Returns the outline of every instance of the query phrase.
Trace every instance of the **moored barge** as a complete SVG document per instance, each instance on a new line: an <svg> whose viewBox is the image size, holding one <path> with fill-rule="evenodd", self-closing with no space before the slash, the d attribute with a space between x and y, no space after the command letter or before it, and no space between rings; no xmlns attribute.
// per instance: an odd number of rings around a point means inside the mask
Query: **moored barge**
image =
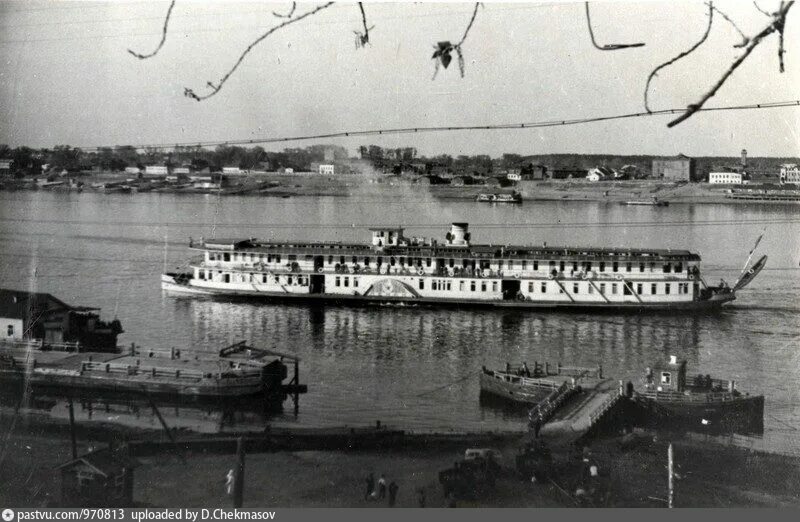
<svg viewBox="0 0 800 522"><path fill-rule="evenodd" d="M249 346L242 342L224 348L217 354L210 353L144 349L133 346L126 353L79 352L72 350L40 350L20 342L0 344L0 381L24 384L36 390L50 389L115 393L137 393L155 397L180 397L201 400L263 396L283 400L287 394L305 392L305 387L297 383L299 360L295 357ZM285 358L295 364L295 376L289 384L283 383L288 374Z"/></svg>
<svg viewBox="0 0 800 522"><path fill-rule="evenodd" d="M697 311L717 308L734 300L737 292L749 283L765 265L766 255L750 267L732 287L723 282L717 285L707 284L700 269L700 255L686 250L473 244L467 223L454 223L442 242L429 238L405 237L403 228L381 227L371 229L371 244L295 241L261 241L254 239L208 239L190 243L190 248L201 251L203 257L192 263L190 272L162 274L162 289L178 294L289 300L309 300L339 303L386 303L550 309L576 308L588 309Z"/></svg>

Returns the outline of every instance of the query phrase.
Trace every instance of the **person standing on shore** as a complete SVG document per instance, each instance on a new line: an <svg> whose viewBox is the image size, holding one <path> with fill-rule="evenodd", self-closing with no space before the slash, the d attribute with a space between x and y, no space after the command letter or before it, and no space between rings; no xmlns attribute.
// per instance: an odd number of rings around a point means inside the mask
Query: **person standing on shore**
<svg viewBox="0 0 800 522"><path fill-rule="evenodd" d="M399 488L395 481L391 481L388 487L389 498L388 503L389 507L395 507L397 493Z"/></svg>
<svg viewBox="0 0 800 522"><path fill-rule="evenodd" d="M378 482L378 499L382 499L386 498L386 494L387 486L386 482L385 477L382 473L381 475Z"/></svg>
<svg viewBox="0 0 800 522"><path fill-rule="evenodd" d="M364 496L365 500L369 500L374 490L375 482L373 473L370 473L366 480L366 491Z"/></svg>

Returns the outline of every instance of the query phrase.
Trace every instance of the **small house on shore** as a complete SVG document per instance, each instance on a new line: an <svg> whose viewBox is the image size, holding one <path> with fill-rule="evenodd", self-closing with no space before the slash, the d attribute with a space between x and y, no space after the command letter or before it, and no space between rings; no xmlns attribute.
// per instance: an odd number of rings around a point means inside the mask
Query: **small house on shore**
<svg viewBox="0 0 800 522"><path fill-rule="evenodd" d="M133 507L134 468L138 466L138 462L127 454L124 449L104 448L87 453L59 466L61 477L61 507Z"/></svg>
<svg viewBox="0 0 800 522"><path fill-rule="evenodd" d="M109 322L100 321L99 308L71 306L49 294L5 289L0 289L0 340L18 341L23 340L42 340L44 344L79 343L81 348L102 351L116 351L117 335L123 332L120 322L115 319Z"/></svg>

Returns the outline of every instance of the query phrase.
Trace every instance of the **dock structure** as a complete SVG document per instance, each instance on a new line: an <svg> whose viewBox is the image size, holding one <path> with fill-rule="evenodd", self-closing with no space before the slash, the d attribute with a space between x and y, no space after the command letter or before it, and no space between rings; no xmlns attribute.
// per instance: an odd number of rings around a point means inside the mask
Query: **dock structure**
<svg viewBox="0 0 800 522"><path fill-rule="evenodd" d="M612 379L605 379L598 375L586 375L568 381L533 408L530 413L531 420L534 425L538 422L538 436L551 447L564 446L577 443L602 421L618 409L624 402L624 391L619 381Z"/></svg>

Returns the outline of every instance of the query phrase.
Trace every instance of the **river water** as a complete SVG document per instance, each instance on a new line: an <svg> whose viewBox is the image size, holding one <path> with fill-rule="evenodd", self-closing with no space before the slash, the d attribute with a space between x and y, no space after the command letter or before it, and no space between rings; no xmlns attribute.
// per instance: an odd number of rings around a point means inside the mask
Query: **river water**
<svg viewBox="0 0 800 522"><path fill-rule="evenodd" d="M800 454L800 206L674 205L662 209L590 202L527 202L518 206L479 204L470 201L442 200L399 189L394 194L357 193L348 197L311 197L273 198L159 194L107 195L94 193L0 192L0 287L49 292L71 304L102 306L104 319L118 314L125 330L119 344L212 351L239 340L301 356L301 381L310 385L296 416L290 407L270 422L290 426L363 425L380 421L403 429L468 431L525 429L525 414L479 403L477 369L533 361L592 366L602 362L606 375L639 380L645 367L674 355L688 360L690 376L699 373L738 380L741 389L766 395L765 434L746 443L770 450ZM474 243L515 243L691 249L702 254L706 281L735 280L757 237L766 230L757 253L771 256L766 268L732 305L715 314L600 314L382 307L360 308L242 303L163 296L159 276L166 264L171 270L197 254L186 249L189 237L242 237L369 241L368 225L404 225L408 235L443 237L451 221L469 221ZM203 430L202 421L187 418L179 422ZM240 422L261 423L248 417Z"/></svg>

